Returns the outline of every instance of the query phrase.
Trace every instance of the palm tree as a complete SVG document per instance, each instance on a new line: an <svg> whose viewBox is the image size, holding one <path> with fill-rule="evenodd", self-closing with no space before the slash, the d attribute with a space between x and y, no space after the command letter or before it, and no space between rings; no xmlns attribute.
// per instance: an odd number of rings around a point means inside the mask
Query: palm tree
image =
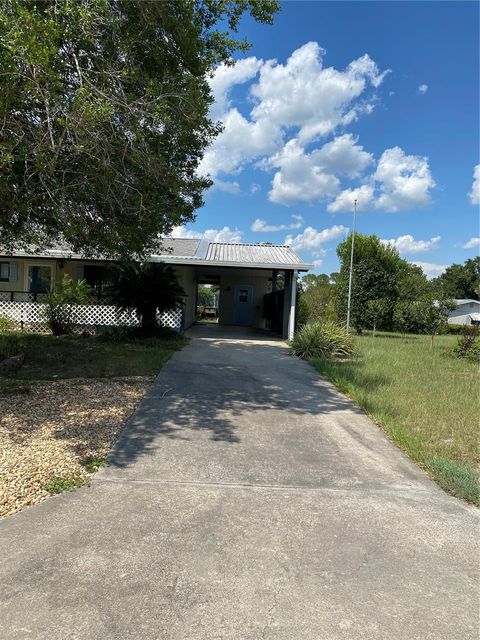
<svg viewBox="0 0 480 640"><path fill-rule="evenodd" d="M183 288L179 285L173 268L162 263L132 263L121 267L117 283L112 287L111 294L115 304L122 310L130 308L135 308L141 324L143 335L154 335L158 329L157 314L175 308L185 295Z"/></svg>

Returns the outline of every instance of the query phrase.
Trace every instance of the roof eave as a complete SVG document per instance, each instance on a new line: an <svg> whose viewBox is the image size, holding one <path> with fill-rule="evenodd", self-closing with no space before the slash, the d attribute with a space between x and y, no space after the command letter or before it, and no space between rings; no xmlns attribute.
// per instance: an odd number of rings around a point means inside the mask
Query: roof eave
<svg viewBox="0 0 480 640"><path fill-rule="evenodd" d="M171 264L198 266L249 268L259 269L280 270L289 270L308 271L314 267L312 265L301 263L263 263L224 261L205 260L192 258L183 258L172 256L151 256L149 260L156 262L163 262Z"/></svg>

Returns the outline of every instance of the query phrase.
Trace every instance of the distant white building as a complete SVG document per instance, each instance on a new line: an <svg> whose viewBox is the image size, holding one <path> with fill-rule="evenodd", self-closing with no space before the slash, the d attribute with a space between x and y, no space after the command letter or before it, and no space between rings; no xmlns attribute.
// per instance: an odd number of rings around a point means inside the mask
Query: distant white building
<svg viewBox="0 0 480 640"><path fill-rule="evenodd" d="M448 323L451 324L461 324L465 325L480 324L480 301L472 299L456 299L455 302L457 306L454 310L449 312Z"/></svg>

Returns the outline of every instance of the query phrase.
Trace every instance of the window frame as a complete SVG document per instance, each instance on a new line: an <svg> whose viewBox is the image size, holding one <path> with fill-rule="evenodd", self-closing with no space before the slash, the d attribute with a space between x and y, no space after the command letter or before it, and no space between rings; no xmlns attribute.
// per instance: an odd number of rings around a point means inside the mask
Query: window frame
<svg viewBox="0 0 480 640"><path fill-rule="evenodd" d="M2 261L4 260L0 261L0 282L10 282L10 261ZM5 263L7 266L7 277L5 278L4 279L1 275L1 268Z"/></svg>

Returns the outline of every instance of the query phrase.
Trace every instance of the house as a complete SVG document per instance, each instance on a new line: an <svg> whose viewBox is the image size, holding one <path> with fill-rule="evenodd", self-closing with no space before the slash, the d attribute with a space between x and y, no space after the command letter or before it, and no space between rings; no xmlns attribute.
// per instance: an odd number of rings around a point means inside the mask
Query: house
<svg viewBox="0 0 480 640"><path fill-rule="evenodd" d="M449 312L448 321L449 324L461 324L465 325L480 324L480 301L472 299L455 299L456 307L454 310Z"/></svg>
<svg viewBox="0 0 480 640"><path fill-rule="evenodd" d="M245 244L214 242L202 239L183 239L167 238L162 241L162 249L148 259L153 262L164 262L172 266L186 294L182 308L171 312L164 323L176 328L187 328L196 320L196 295L198 284L217 284L220 290L218 308L219 323L225 325L238 325L276 329L286 338L292 338L295 320L295 306L297 274L310 269L289 247L269 244ZM95 304L85 305L78 309L78 323L84 325L134 324L138 321L132 314L119 320L117 310L103 298L113 274L112 261L86 259L63 245L52 249L16 251L15 255L0 254L0 314L28 324L40 322L41 316L42 295L51 290L65 272L75 280L86 280L96 294Z"/></svg>

